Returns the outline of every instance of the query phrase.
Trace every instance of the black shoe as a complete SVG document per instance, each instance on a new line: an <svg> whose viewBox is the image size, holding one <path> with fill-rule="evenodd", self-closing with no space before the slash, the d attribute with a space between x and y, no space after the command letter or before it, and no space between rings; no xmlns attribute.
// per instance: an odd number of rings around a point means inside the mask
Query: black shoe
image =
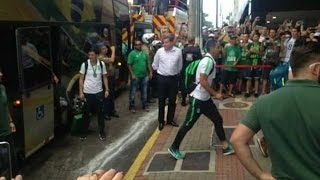
<svg viewBox="0 0 320 180"><path fill-rule="evenodd" d="M258 95L260 94L256 93L253 95L257 98L260 96Z"/></svg>
<svg viewBox="0 0 320 180"><path fill-rule="evenodd" d="M181 106L185 107L187 105L185 101L182 101L181 104Z"/></svg>
<svg viewBox="0 0 320 180"><path fill-rule="evenodd" d="M171 124L170 125L175 127L179 127L179 125L174 121L169 121L171 122L167 122L167 124Z"/></svg>
<svg viewBox="0 0 320 180"><path fill-rule="evenodd" d="M159 123L159 130L161 131L164 127L164 122L160 122L162 123Z"/></svg>
<svg viewBox="0 0 320 180"><path fill-rule="evenodd" d="M249 93L245 93L244 97L245 96L247 98L251 97L250 96L250 94Z"/></svg>
<svg viewBox="0 0 320 180"><path fill-rule="evenodd" d="M106 139L106 134L104 132L99 134L99 138L102 142L103 141Z"/></svg>
<svg viewBox="0 0 320 180"><path fill-rule="evenodd" d="M81 142L82 141L86 140L87 136L85 135L81 135L80 138Z"/></svg>
<svg viewBox="0 0 320 180"><path fill-rule="evenodd" d="M105 115L104 118L104 120L109 121L111 120L111 117L107 115Z"/></svg>
<svg viewBox="0 0 320 180"><path fill-rule="evenodd" d="M119 118L120 116L116 113L118 112L115 112L110 115L113 117Z"/></svg>

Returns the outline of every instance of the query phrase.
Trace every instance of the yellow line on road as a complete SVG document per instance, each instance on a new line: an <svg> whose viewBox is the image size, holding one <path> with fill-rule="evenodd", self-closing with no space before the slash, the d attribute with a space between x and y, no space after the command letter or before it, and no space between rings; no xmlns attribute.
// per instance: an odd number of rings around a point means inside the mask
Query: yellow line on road
<svg viewBox="0 0 320 180"><path fill-rule="evenodd" d="M157 129L148 140L146 144L145 144L143 148L139 153L133 164L132 164L130 168L126 174L124 178L124 180L132 180L134 179L142 164L148 155L149 152L155 143L160 133L161 132Z"/></svg>

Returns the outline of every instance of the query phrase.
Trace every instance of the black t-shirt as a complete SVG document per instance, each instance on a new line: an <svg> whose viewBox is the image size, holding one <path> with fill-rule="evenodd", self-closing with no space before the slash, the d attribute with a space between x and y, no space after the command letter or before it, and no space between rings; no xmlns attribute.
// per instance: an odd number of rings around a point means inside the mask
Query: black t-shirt
<svg viewBox="0 0 320 180"><path fill-rule="evenodd" d="M202 56L201 51L199 47L189 46L187 47L186 47L182 50L183 56L183 70L192 62L196 60L198 60L202 58Z"/></svg>

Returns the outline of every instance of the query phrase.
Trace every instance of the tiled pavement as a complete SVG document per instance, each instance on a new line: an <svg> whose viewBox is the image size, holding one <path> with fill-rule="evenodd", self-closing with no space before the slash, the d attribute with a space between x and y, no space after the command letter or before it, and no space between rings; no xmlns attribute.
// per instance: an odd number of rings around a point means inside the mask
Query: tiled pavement
<svg viewBox="0 0 320 180"><path fill-rule="evenodd" d="M176 180L198 180L214 179L221 180L248 180L253 179L240 163L235 155L225 156L222 155L222 150L217 140L212 122L202 115L199 120L189 132L182 143L180 148L186 155L186 159L175 161L167 152L168 147L170 146L177 133L178 129L167 125L161 132L156 142L149 153L147 157L142 164L134 179L139 180L145 179L158 180L165 180L169 179ZM254 98L245 99L241 98L232 99L230 98L223 101L215 101L224 120L224 126L227 138L229 138L233 130L244 116L254 100ZM250 144L254 156L258 161L263 170L270 171L271 166L269 158L263 158L259 151L254 139ZM178 104L176 114L177 121L180 125L183 123L188 107L182 107Z"/></svg>

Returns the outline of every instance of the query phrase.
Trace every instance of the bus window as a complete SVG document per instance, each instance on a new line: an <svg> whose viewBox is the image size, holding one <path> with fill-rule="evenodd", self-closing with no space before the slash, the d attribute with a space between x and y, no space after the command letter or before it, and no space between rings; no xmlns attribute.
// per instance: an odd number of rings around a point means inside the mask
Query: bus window
<svg viewBox="0 0 320 180"><path fill-rule="evenodd" d="M49 28L22 28L17 30L18 40L18 48L20 51L20 57L18 58L20 66L23 70L23 76L22 74L23 84L23 89L27 90L30 89L41 86L50 82L52 73L51 68L51 59L50 36L50 32Z"/></svg>
<svg viewBox="0 0 320 180"><path fill-rule="evenodd" d="M117 20L126 21L130 20L129 19L129 13L128 4L127 0L114 0L114 4L115 16Z"/></svg>

